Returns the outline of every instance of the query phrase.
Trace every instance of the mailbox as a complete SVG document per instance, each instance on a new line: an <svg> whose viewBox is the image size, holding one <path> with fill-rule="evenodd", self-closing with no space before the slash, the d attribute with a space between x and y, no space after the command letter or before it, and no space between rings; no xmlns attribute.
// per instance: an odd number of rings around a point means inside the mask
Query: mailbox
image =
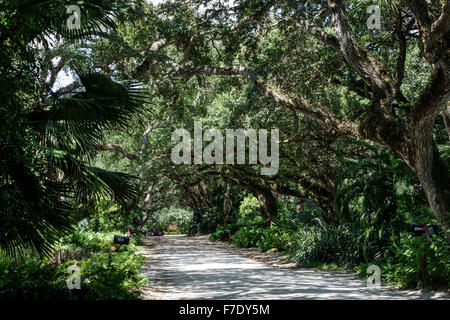
<svg viewBox="0 0 450 320"><path fill-rule="evenodd" d="M413 224L412 226L411 224L412 230L412 235L415 236L420 236L425 235L430 236L433 234L438 234L439 227L435 225L429 225Z"/></svg>
<svg viewBox="0 0 450 320"><path fill-rule="evenodd" d="M116 235L114 235L114 244L124 244L128 245L129 244L129 240L130 238L128 237Z"/></svg>

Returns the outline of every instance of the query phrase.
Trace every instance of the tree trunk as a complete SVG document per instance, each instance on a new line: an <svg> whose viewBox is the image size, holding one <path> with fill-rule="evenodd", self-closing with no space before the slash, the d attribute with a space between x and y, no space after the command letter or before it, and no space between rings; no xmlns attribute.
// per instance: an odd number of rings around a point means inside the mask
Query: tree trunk
<svg viewBox="0 0 450 320"><path fill-rule="evenodd" d="M257 194L257 198L260 205L260 209L261 215L264 219L269 227L270 225L271 227L271 223L278 215L278 211L277 204L276 200L271 191L265 189L261 189L256 192Z"/></svg>
<svg viewBox="0 0 450 320"><path fill-rule="evenodd" d="M231 198L230 200L231 190L230 185L231 184L227 183L225 197L223 207L223 209L224 223L227 224L228 220L231 210Z"/></svg>
<svg viewBox="0 0 450 320"><path fill-rule="evenodd" d="M448 135L449 141L450 139L450 101L447 106L447 108L442 111L442 115L444 122L445 127Z"/></svg>
<svg viewBox="0 0 450 320"><path fill-rule="evenodd" d="M423 289L427 287L428 285L428 283L426 273L426 258L424 254L421 254L419 257L419 262L418 279L419 279L418 283L418 287L419 289Z"/></svg>
<svg viewBox="0 0 450 320"><path fill-rule="evenodd" d="M450 172L440 156L436 145L432 140L431 135L427 136L416 134L415 152L412 159L406 160L413 169L418 178L428 200L430 206L438 222L443 228L448 230L450 227Z"/></svg>
<svg viewBox="0 0 450 320"><path fill-rule="evenodd" d="M442 160L439 156L434 156L433 161L430 168L424 167L419 163L415 169L415 170L427 198L430 206L439 224L445 229L450 229L450 182L448 170Z"/></svg>

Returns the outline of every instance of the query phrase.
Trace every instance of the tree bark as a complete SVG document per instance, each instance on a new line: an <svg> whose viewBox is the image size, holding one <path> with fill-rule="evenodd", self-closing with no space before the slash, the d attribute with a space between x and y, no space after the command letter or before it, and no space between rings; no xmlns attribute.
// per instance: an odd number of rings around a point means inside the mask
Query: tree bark
<svg viewBox="0 0 450 320"><path fill-rule="evenodd" d="M277 204L276 200L271 191L264 189L260 189L256 191L258 201L260 205L260 211L261 215L264 219L269 227L270 226L271 226L272 221L278 216L278 211Z"/></svg>
<svg viewBox="0 0 450 320"><path fill-rule="evenodd" d="M412 167L417 176L428 200L430 206L438 222L443 228L448 230L450 227L450 176L449 171L439 154L437 147L434 143L419 140L419 144L416 147L416 157Z"/></svg>
<svg viewBox="0 0 450 320"><path fill-rule="evenodd" d="M230 215L231 209L231 198L230 200L231 190L230 185L231 184L227 183L225 197L223 207L223 209L224 223L227 224L229 215Z"/></svg>
<svg viewBox="0 0 450 320"><path fill-rule="evenodd" d="M418 287L419 289L423 289L427 287L428 283L427 284L426 269L426 259L423 253L419 257L419 267L418 276L419 280L418 283Z"/></svg>
<svg viewBox="0 0 450 320"><path fill-rule="evenodd" d="M445 127L448 135L449 140L450 142L450 104L448 104L447 108L442 111L442 115Z"/></svg>

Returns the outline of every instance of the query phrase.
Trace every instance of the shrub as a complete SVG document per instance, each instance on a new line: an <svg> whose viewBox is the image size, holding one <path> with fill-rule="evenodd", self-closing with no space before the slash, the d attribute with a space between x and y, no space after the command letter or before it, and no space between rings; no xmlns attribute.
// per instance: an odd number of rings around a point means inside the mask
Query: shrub
<svg viewBox="0 0 450 320"><path fill-rule="evenodd" d="M187 227L187 232L189 235L200 234L206 234L214 232L216 230L220 216L217 208L213 207L206 211L198 214L194 214L193 218L190 222L188 229Z"/></svg>
<svg viewBox="0 0 450 320"><path fill-rule="evenodd" d="M139 297L140 293L139 289L142 284L146 283L146 278L139 274L140 268L145 261L144 257L133 254L127 251L121 252L102 252L93 254L91 257L81 260L80 264L81 278L81 290L78 294L84 299L135 299ZM60 266L63 271L70 265L78 261L70 261Z"/></svg>
<svg viewBox="0 0 450 320"><path fill-rule="evenodd" d="M382 276L385 281L399 285L403 287L416 288L419 280L419 257L424 255L426 264L425 275L428 284L434 287L445 286L448 288L450 284L450 245L444 236L420 237L414 237L408 235L402 237L398 245L393 243L391 249L395 255L381 266L382 272Z"/></svg>
<svg viewBox="0 0 450 320"><path fill-rule="evenodd" d="M318 261L326 263L334 263L343 266L352 266L357 264L360 260L360 252L358 243L355 236L348 225L340 225L336 227L332 226L311 226L300 229L293 237L293 241L292 248L289 253L290 260L302 265L306 265Z"/></svg>
<svg viewBox="0 0 450 320"><path fill-rule="evenodd" d="M170 227L176 226L176 230L177 228L180 233L186 233L189 225L193 217L193 212L187 210L179 208L168 208L161 210L157 217L157 221L155 226L163 229L168 232Z"/></svg>
<svg viewBox="0 0 450 320"><path fill-rule="evenodd" d="M13 261L5 257L0 259L0 299L69 299L70 293L66 286L65 279L59 276L58 270L56 266L47 262L41 262L36 259L29 259L19 262Z"/></svg>
<svg viewBox="0 0 450 320"><path fill-rule="evenodd" d="M240 225L260 224L264 225L264 220L260 214L260 208L259 203L256 197L255 198L252 194L248 194L243 200L240 205L239 210L237 223Z"/></svg>
<svg viewBox="0 0 450 320"><path fill-rule="evenodd" d="M216 230L215 232L210 235L210 240L213 241L230 241L232 236L241 228L241 226L235 223L236 224L228 224L225 226Z"/></svg>
<svg viewBox="0 0 450 320"><path fill-rule="evenodd" d="M218 241L223 241L221 242L229 241L230 239L231 234L230 234L229 230L225 229L219 229L212 233L209 238L210 240L215 242Z"/></svg>
<svg viewBox="0 0 450 320"><path fill-rule="evenodd" d="M232 236L231 237L231 243L237 246L247 248L254 247L258 247L262 240L264 235L264 229L259 228L249 227L245 226L247 227L243 227Z"/></svg>
<svg viewBox="0 0 450 320"><path fill-rule="evenodd" d="M71 235L63 239L54 252L54 256L40 260L37 255L30 254L26 260L15 262L5 258L0 260L0 298L25 299L135 299L140 295L140 286L147 281L146 277L140 275L140 269L145 261L145 257L134 254L142 248L136 246L137 240L132 238L127 246L113 246L113 233L97 233L90 230L86 231L79 225ZM81 276L81 290L67 290L66 281L68 277L67 267L76 263L80 266Z"/></svg>
<svg viewBox="0 0 450 320"><path fill-rule="evenodd" d="M136 208L130 210L126 209L111 201L102 200L89 211L89 221L86 223L88 227L94 231L103 232L109 232L114 230L118 230L121 232L127 232L129 227L133 229L137 229L140 227L140 223L143 218L143 212Z"/></svg>
<svg viewBox="0 0 450 320"><path fill-rule="evenodd" d="M286 231L282 229L277 226L273 226L273 227L265 229L264 230L262 238L258 244L258 245L263 251L267 251L276 249L278 251L288 251L292 244L292 238L290 234Z"/></svg>

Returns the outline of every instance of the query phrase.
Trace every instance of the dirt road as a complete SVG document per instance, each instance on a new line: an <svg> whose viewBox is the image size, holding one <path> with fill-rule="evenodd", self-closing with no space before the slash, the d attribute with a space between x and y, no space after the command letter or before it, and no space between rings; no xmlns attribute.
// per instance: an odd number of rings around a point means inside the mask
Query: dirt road
<svg viewBox="0 0 450 320"><path fill-rule="evenodd" d="M332 272L298 268L294 269L275 268L249 258L239 253L239 249L234 249L229 245L213 243L204 237L165 236L161 237L153 237L143 242L148 250L139 253L147 257L148 261L141 272L149 277L150 285L145 289L144 299L449 299L448 295L440 293L397 290L383 286L378 289L367 288L366 283L353 274L338 272Z"/></svg>

